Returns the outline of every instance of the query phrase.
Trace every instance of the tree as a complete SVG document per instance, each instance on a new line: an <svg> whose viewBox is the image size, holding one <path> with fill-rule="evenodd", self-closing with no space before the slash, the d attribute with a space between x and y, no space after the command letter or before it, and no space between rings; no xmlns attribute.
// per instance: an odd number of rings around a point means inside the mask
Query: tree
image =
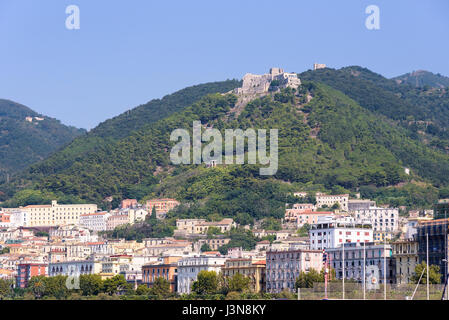
<svg viewBox="0 0 449 320"><path fill-rule="evenodd" d="M245 212L246 213L239 212L236 217L235 220L236 223L240 225L253 225L254 223L254 218L249 215L249 214Z"/></svg>
<svg viewBox="0 0 449 320"><path fill-rule="evenodd" d="M200 249L202 253L203 252L212 251L211 247L208 245L210 244L204 243L201 247Z"/></svg>
<svg viewBox="0 0 449 320"><path fill-rule="evenodd" d="M170 285L169 281L162 277L158 277L154 282L153 286L151 289L151 294L157 296L158 299L164 299L168 297L171 294Z"/></svg>
<svg viewBox="0 0 449 320"><path fill-rule="evenodd" d="M131 290L132 286L132 285L128 283L123 275L117 275L113 277L108 279L106 279L103 283L103 291L108 294L111 295L125 291Z"/></svg>
<svg viewBox="0 0 449 320"><path fill-rule="evenodd" d="M311 226L307 223L306 223L300 228L299 228L297 232L300 237L304 237L309 236L309 231L311 228Z"/></svg>
<svg viewBox="0 0 449 320"><path fill-rule="evenodd" d="M423 274L421 279L420 284L427 284L427 265L424 261L420 264L416 265L414 274L411 278L411 281L417 284L421 276L421 274ZM435 265L430 265L429 270L429 280L430 284L440 284L441 282L441 273L439 273L440 269L439 266Z"/></svg>
<svg viewBox="0 0 449 320"><path fill-rule="evenodd" d="M0 279L0 299L3 297L8 297L12 295L13 293L13 282L12 280Z"/></svg>
<svg viewBox="0 0 449 320"><path fill-rule="evenodd" d="M136 294L139 295L149 295L151 291L151 289L146 285L142 284L138 286L136 290Z"/></svg>
<svg viewBox="0 0 449 320"><path fill-rule="evenodd" d="M301 272L296 280L295 284L295 288L313 288L313 284L316 282L322 282L325 280L324 279L320 273L314 269L310 269L310 271L306 273L307 272Z"/></svg>
<svg viewBox="0 0 449 320"><path fill-rule="evenodd" d="M36 298L40 298L44 295L45 291L45 276L33 276L28 283L28 288L29 292L33 293Z"/></svg>
<svg viewBox="0 0 449 320"><path fill-rule="evenodd" d="M153 205L151 214L150 219L155 220L157 219L156 207Z"/></svg>
<svg viewBox="0 0 449 320"><path fill-rule="evenodd" d="M250 278L243 275L239 273L237 273L231 277L228 282L229 290L231 292L241 292L248 291L249 289L250 282Z"/></svg>
<svg viewBox="0 0 449 320"><path fill-rule="evenodd" d="M80 278L80 288L84 296L97 295L103 290L103 280L102 280L100 275L96 274L91 274L89 275L81 275Z"/></svg>
<svg viewBox="0 0 449 320"><path fill-rule="evenodd" d="M263 229L268 230L273 230L277 231L282 229L280 220L276 219L272 217L270 217L263 220L262 225Z"/></svg>
<svg viewBox="0 0 449 320"><path fill-rule="evenodd" d="M209 271L203 270L198 273L197 280L193 283L192 288L193 292L194 292L201 295L206 294L212 294L217 292L218 290L218 282L219 284L217 272L213 271Z"/></svg>

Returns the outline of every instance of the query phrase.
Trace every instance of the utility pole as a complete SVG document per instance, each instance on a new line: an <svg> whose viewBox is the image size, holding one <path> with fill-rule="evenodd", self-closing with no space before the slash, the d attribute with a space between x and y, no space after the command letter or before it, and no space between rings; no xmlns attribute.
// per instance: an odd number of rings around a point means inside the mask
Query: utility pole
<svg viewBox="0 0 449 320"><path fill-rule="evenodd" d="M323 259L324 267L325 285L325 295L324 299L327 300L328 298L327 290L328 282L328 258L327 254L324 249L323 252Z"/></svg>
<svg viewBox="0 0 449 320"><path fill-rule="evenodd" d="M342 272L343 270L342 283L342 287L343 285L342 291L343 289L342 296L343 300L345 300L345 250L344 252L345 243L343 243L342 246L342 255L343 267Z"/></svg>
<svg viewBox="0 0 449 320"><path fill-rule="evenodd" d="M387 292L386 288L387 284L386 279L386 243L384 240L384 300L387 300Z"/></svg>
<svg viewBox="0 0 449 320"><path fill-rule="evenodd" d="M429 300L429 244L428 233L426 233L426 259L427 267L426 265L427 271L427 300Z"/></svg>
<svg viewBox="0 0 449 320"><path fill-rule="evenodd" d="M363 256L363 298L365 301L366 297L366 278L366 242L364 242Z"/></svg>

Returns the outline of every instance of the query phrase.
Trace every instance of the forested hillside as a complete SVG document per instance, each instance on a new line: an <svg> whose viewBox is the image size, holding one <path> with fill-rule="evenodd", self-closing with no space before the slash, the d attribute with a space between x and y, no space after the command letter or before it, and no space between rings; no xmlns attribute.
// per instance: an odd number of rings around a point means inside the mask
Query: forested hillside
<svg viewBox="0 0 449 320"><path fill-rule="evenodd" d="M75 138L85 133L85 130L63 125L58 120L41 115L27 107L17 103L7 100L0 99L0 181L5 180L6 175L10 176L32 164L44 159L50 154Z"/></svg>
<svg viewBox="0 0 449 320"><path fill-rule="evenodd" d="M298 92L286 90L253 100L239 114L231 112L238 98L231 94L226 95L214 94L208 95L182 110L131 133L125 138L113 140L95 146L95 152L87 152L78 156L68 167L56 168L51 163L58 162L65 149L48 160L31 168L20 180L27 189L17 193L7 204L14 205L23 204L41 197L46 199L63 194L76 196L85 201L93 201L103 205L104 197L111 196L118 200L123 198L174 197L189 205L182 205L174 214L181 216L221 216L261 218L271 216L278 217L282 216L288 192L300 189L336 192L352 192L359 190L373 194L377 197L392 200L399 204L421 205L436 196L437 190L430 185L449 185L449 156L442 152L431 148L410 136L410 130L395 123L384 115L379 116L378 111L365 108L341 92L319 83L305 81ZM274 177L260 176L257 165L231 165L207 168L203 165L173 166L169 160L170 150L174 143L169 140L171 131L178 128L191 129L194 119L220 130L228 128L279 129L279 169ZM413 180L416 184L407 184L406 189L388 189L399 183L407 183ZM405 175L404 167L411 168L412 176Z"/></svg>

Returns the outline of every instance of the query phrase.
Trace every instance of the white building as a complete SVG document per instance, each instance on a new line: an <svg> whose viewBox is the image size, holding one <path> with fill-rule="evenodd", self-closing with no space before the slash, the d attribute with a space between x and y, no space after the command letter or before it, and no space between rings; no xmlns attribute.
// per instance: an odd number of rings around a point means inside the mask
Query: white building
<svg viewBox="0 0 449 320"><path fill-rule="evenodd" d="M204 270L209 271L214 271L218 274L221 270L225 263L226 258L221 256L217 254L213 256L209 255L203 255L184 258L178 261L178 274L177 283L178 293L182 294L185 293L187 294L191 292L191 287L193 282L197 280L197 276L199 272Z"/></svg>
<svg viewBox="0 0 449 320"><path fill-rule="evenodd" d="M97 212L97 204L58 204L56 200L54 200L48 205L32 205L16 208L5 208L4 211L13 213L18 212L26 212L25 216L19 213L15 223L23 223L23 226L27 227L40 226L55 226L71 224L79 224L79 219L81 214L87 214Z"/></svg>
<svg viewBox="0 0 449 320"><path fill-rule="evenodd" d="M316 202L317 202L316 206L317 208L321 208L326 206L330 208L336 204L338 204L341 210L346 211L348 211L348 208L349 194L335 195L329 195L321 193L316 193Z"/></svg>
<svg viewBox="0 0 449 320"><path fill-rule="evenodd" d="M370 207L369 209L365 209L357 210L353 211L353 215L355 219L360 220L369 220L373 226L374 234L374 240L381 241L385 239L385 234L390 234L387 238L391 238L392 234L399 231L399 212L397 208L388 208Z"/></svg>
<svg viewBox="0 0 449 320"><path fill-rule="evenodd" d="M344 243L371 242L373 241L373 232L372 225L368 222L358 222L348 219L345 220L341 219L335 219L331 216L326 217L320 217L317 224L313 224L310 231L309 231L310 245L311 250L323 250L329 248L335 248L340 246Z"/></svg>
<svg viewBox="0 0 449 320"><path fill-rule="evenodd" d="M105 212L95 212L97 213L86 214L80 215L80 226L88 229L94 231L103 231L107 230L107 220L110 215L109 213Z"/></svg>
<svg viewBox="0 0 449 320"><path fill-rule="evenodd" d="M85 261L71 261L54 263L50 263L48 267L48 274L50 277L59 275L72 276L79 276L85 274L96 274L100 273L102 268L102 263L91 260L87 260Z"/></svg>

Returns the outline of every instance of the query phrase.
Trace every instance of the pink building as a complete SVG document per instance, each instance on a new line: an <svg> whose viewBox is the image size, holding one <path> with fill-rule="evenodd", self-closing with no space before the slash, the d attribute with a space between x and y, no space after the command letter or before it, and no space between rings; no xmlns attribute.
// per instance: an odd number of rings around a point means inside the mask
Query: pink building
<svg viewBox="0 0 449 320"><path fill-rule="evenodd" d="M121 201L121 203L120 207L123 209L136 207L138 203L136 199L125 199Z"/></svg>
<svg viewBox="0 0 449 320"><path fill-rule="evenodd" d="M315 211L307 209L287 209L285 215L285 222L295 223L298 228L302 227L306 223L310 225L318 223L318 217L331 216L335 213L328 211Z"/></svg>
<svg viewBox="0 0 449 320"><path fill-rule="evenodd" d="M129 222L129 218L127 214L119 214L117 215L112 215L107 218L106 225L106 230L114 230L116 227L130 223Z"/></svg>
<svg viewBox="0 0 449 320"><path fill-rule="evenodd" d="M151 199L153 200L148 200L146 203L146 207L150 215L154 206L156 208L156 212L157 214L162 213L166 213L174 208L180 204L177 200L173 199Z"/></svg>

